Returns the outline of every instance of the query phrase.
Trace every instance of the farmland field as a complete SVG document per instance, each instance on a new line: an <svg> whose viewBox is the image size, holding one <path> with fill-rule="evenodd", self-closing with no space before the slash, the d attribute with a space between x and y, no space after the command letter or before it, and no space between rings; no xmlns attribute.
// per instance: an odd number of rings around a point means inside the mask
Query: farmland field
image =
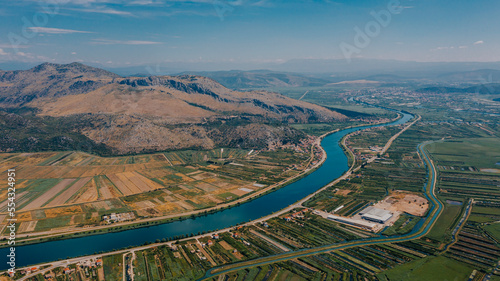
<svg viewBox="0 0 500 281"><path fill-rule="evenodd" d="M0 167L4 169L16 167L18 217L23 224L21 232L28 234L40 231L61 230L89 225L102 225L101 216L113 213L134 212L134 219L180 214L184 212L211 207L240 198L299 173L304 169L310 157L310 143L304 143L302 147L270 151L250 151L234 149L216 149L208 151L183 151L143 155L105 158L79 152L50 152L22 154L1 154ZM0 214L4 221L7 208L7 189L3 187L0 191ZM73 208L73 212L68 213L61 210L65 206Z"/></svg>
<svg viewBox="0 0 500 281"><path fill-rule="evenodd" d="M473 268L457 261L440 256L436 257L429 257L411 262L393 269L386 271L380 274L382 281L384 276L387 280L406 280L410 281L425 280L433 281L452 280L466 280L472 272Z"/></svg>
<svg viewBox="0 0 500 281"><path fill-rule="evenodd" d="M479 170L484 169L496 169L500 168L496 163L500 162L500 138L473 138L471 139L462 139L454 141L448 141L440 143L436 143L434 149L433 157L444 166L471 166L475 167Z"/></svg>

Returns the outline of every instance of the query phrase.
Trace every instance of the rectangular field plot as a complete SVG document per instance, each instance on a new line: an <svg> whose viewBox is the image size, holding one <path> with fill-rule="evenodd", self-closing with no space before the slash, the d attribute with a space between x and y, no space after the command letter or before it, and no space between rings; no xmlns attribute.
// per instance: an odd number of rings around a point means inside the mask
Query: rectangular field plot
<svg viewBox="0 0 500 281"><path fill-rule="evenodd" d="M92 178L78 191L74 194L72 196L66 203L70 204L75 203L82 203L96 201L98 198L98 193L96 185L95 180L96 179Z"/></svg>
<svg viewBox="0 0 500 281"><path fill-rule="evenodd" d="M43 231L50 230L56 228L64 227L68 226L71 220L71 215L67 216L63 216L54 218L50 218L41 220L40 219L36 225L35 230L36 231Z"/></svg>
<svg viewBox="0 0 500 281"><path fill-rule="evenodd" d="M119 197L123 195L113 184L106 176L96 176L94 178L98 191L99 200L100 199L109 199Z"/></svg>
<svg viewBox="0 0 500 281"><path fill-rule="evenodd" d="M239 189L232 190L231 193L236 194L238 196L242 196L250 192L253 192L253 190L246 188L237 188Z"/></svg>
<svg viewBox="0 0 500 281"><path fill-rule="evenodd" d="M496 164L500 158L500 139L496 138L475 138L473 139L463 139L455 141L448 141L435 144L434 152L431 152L436 159L439 165L453 165L453 163L463 164L459 166L472 166L479 169L484 168L489 168L494 169L500 167Z"/></svg>
<svg viewBox="0 0 500 281"><path fill-rule="evenodd" d="M59 161L68 156L72 153L70 152L62 152L58 153L55 153L49 157L45 159L46 160L38 164L40 166L49 166L58 161Z"/></svg>
<svg viewBox="0 0 500 281"><path fill-rule="evenodd" d="M45 218L55 218L59 216L73 215L76 214L82 213L83 211L81 207L77 205L78 206L72 206L62 207L47 209L45 211Z"/></svg>
<svg viewBox="0 0 500 281"><path fill-rule="evenodd" d="M51 207L55 206L62 205L71 197L81 189L90 179L91 178L82 178L69 187L68 189L63 192L47 204L46 207Z"/></svg>
<svg viewBox="0 0 500 281"><path fill-rule="evenodd" d="M44 190L40 192L37 192L36 197L36 199L35 199L21 209L25 210L36 209L41 207L48 201L53 197L63 190L68 186L76 180L74 179L63 179L54 186L48 190Z"/></svg>
<svg viewBox="0 0 500 281"><path fill-rule="evenodd" d="M219 188L211 184L204 182L199 182L195 184L196 187L204 191L204 192L211 193L217 190Z"/></svg>
<svg viewBox="0 0 500 281"><path fill-rule="evenodd" d="M37 223L37 221L30 221L26 222L22 222L20 226L19 227L18 232L20 233L31 232L35 230Z"/></svg>
<svg viewBox="0 0 500 281"><path fill-rule="evenodd" d="M121 178L116 175L107 175L107 176L114 186L116 186L121 193L126 196L134 194L134 192L130 189L128 187L125 183L122 182Z"/></svg>

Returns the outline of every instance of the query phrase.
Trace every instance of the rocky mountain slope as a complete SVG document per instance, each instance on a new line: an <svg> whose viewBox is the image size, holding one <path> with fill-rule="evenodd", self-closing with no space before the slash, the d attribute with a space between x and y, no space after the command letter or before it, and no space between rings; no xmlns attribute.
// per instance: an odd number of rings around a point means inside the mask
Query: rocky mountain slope
<svg viewBox="0 0 500 281"><path fill-rule="evenodd" d="M109 72L77 63L62 65L46 63L25 71L12 71L0 72L0 107L5 111L22 108L32 108L37 122L68 120L59 122L66 127L66 131L82 135L99 145L105 145L113 151L120 154L193 147L210 148L217 146L225 146L261 148L277 143L296 141L302 137L301 133L287 127L289 123L329 122L346 119L344 115L326 108L288 98L279 94L261 91L241 92L231 90L209 78L190 75L170 76L132 77L124 78Z"/></svg>
<svg viewBox="0 0 500 281"><path fill-rule="evenodd" d="M99 88L109 83L115 78L119 78L119 76L110 72L78 63L74 63L63 65L44 63L29 70L21 71L10 71L0 72L0 103L4 106L19 106L41 97L56 97L86 93Z"/></svg>

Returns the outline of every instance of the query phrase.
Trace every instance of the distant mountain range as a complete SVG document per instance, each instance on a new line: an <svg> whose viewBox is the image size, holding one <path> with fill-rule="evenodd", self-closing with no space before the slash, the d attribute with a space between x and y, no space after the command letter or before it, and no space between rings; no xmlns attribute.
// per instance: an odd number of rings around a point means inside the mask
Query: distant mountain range
<svg viewBox="0 0 500 281"><path fill-rule="evenodd" d="M219 71L211 72L207 71L203 72L184 72L183 74L199 75L209 77L230 88L235 89L251 89L277 87L305 87L324 86L332 81L328 79L314 77L309 75L305 75L296 73L279 72L264 70L257 70L255 71Z"/></svg>
<svg viewBox="0 0 500 281"><path fill-rule="evenodd" d="M293 59L282 62L254 62L250 63L228 62L156 62L139 65L119 67L113 67L108 65L91 63L87 65L105 69L123 76L136 75L145 76L175 74L187 71L195 72L206 71L229 71L234 70L249 71L262 69L277 72L286 72L320 74L333 74L341 76L357 75L366 76L384 74L390 74L408 78L416 78L434 76L448 73L474 71L484 69L495 69L500 70L500 62L425 62L405 61L381 59L370 59L356 58L349 62L344 59ZM7 70L25 70L33 67L41 63L31 63L11 61L0 63L0 69Z"/></svg>
<svg viewBox="0 0 500 281"><path fill-rule="evenodd" d="M326 122L347 119L343 114L317 105L291 99L279 94L262 91L240 92L229 89L209 78L192 75L135 77L121 77L111 72L77 63L63 65L44 63L28 70L0 72L0 108L4 113L0 115L0 130L3 129L0 150L5 151L23 150L23 140L11 130L17 124L25 124L31 131L17 131L21 137L31 134L30 149L43 149L35 143L50 143L52 147L58 147L60 141L71 142L67 139L86 139L103 151L121 154L171 149L194 148L211 148L218 145L229 145L237 147L263 148L274 143L297 141L302 134L285 125L291 123ZM290 83L300 83L300 78L289 77ZM35 124L42 130L36 134Z"/></svg>
<svg viewBox="0 0 500 281"><path fill-rule="evenodd" d="M500 62L422 62L367 59L353 59L350 63L342 59L323 60L319 59L297 59L279 63L240 63L228 62L224 63L210 62L164 62L124 67L112 67L101 65L91 65L124 76L146 77L153 76L186 74L199 75L209 77L232 89L253 89L275 87L320 86L347 81L359 80L374 81L385 83L476 83L500 83ZM33 64L25 63L8 62L0 64L0 69L8 70L33 68Z"/></svg>
<svg viewBox="0 0 500 281"><path fill-rule="evenodd" d="M212 78L227 87L233 89L241 90L275 88L300 87L324 87L336 85L355 85L364 84L368 85L407 84L442 84L446 85L455 84L479 84L500 83L500 70L488 69L482 69L480 70L448 73L426 77L413 78L392 74L358 75L348 75L305 74L286 72L280 72L264 70L252 71L246 71L182 72L186 74L200 75Z"/></svg>

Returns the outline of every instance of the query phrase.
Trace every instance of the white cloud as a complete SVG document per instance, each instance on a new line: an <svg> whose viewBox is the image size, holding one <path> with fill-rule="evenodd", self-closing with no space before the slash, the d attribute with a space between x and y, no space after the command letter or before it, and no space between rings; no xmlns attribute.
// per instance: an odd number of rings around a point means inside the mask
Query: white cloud
<svg viewBox="0 0 500 281"><path fill-rule="evenodd" d="M118 45L116 44L123 45L148 45L163 44L160 42L149 41L133 40L118 40L98 39L93 39L93 40L92 44L99 45Z"/></svg>
<svg viewBox="0 0 500 281"><path fill-rule="evenodd" d="M14 48L19 49L27 48L30 46L24 45L14 45L16 46L9 44L0 44L0 48L6 49L10 49Z"/></svg>
<svg viewBox="0 0 500 281"><path fill-rule="evenodd" d="M251 4L252 6L261 7L270 7L273 5L267 0L261 0L257 2ZM240 3L240 5L243 5L243 3Z"/></svg>
<svg viewBox="0 0 500 281"><path fill-rule="evenodd" d="M63 34L82 33L94 33L92 32L84 31L65 29L56 28L38 27L28 27L28 29L34 32L38 33L57 34Z"/></svg>
<svg viewBox="0 0 500 281"><path fill-rule="evenodd" d="M466 49L469 47L467 46L464 45L460 46L443 46L437 47L433 49L430 50L432 51L438 51L447 50L462 49Z"/></svg>
<svg viewBox="0 0 500 281"><path fill-rule="evenodd" d="M75 52L70 53L73 55L74 55L78 54Z"/></svg>
<svg viewBox="0 0 500 281"><path fill-rule="evenodd" d="M129 5L147 5L156 4L156 2L151 0L136 0L131 2L130 1Z"/></svg>
<svg viewBox="0 0 500 281"><path fill-rule="evenodd" d="M90 13L97 13L113 15L132 16L132 13L124 11L120 11L115 9L100 6L100 7L93 8L77 9L66 9L76 11Z"/></svg>
<svg viewBox="0 0 500 281"><path fill-rule="evenodd" d="M479 41L477 41L472 44L476 45L482 44L485 42L481 40Z"/></svg>
<svg viewBox="0 0 500 281"><path fill-rule="evenodd" d="M65 3L68 3L78 5L88 6L93 4L102 3L113 3L117 1L105 0L65 0Z"/></svg>
<svg viewBox="0 0 500 281"><path fill-rule="evenodd" d="M10 54L4 51L4 50L0 48L0 55L4 56Z"/></svg>
<svg viewBox="0 0 500 281"><path fill-rule="evenodd" d="M35 55L31 53L19 52L16 53L17 57L20 57L24 59L34 59L35 57Z"/></svg>

